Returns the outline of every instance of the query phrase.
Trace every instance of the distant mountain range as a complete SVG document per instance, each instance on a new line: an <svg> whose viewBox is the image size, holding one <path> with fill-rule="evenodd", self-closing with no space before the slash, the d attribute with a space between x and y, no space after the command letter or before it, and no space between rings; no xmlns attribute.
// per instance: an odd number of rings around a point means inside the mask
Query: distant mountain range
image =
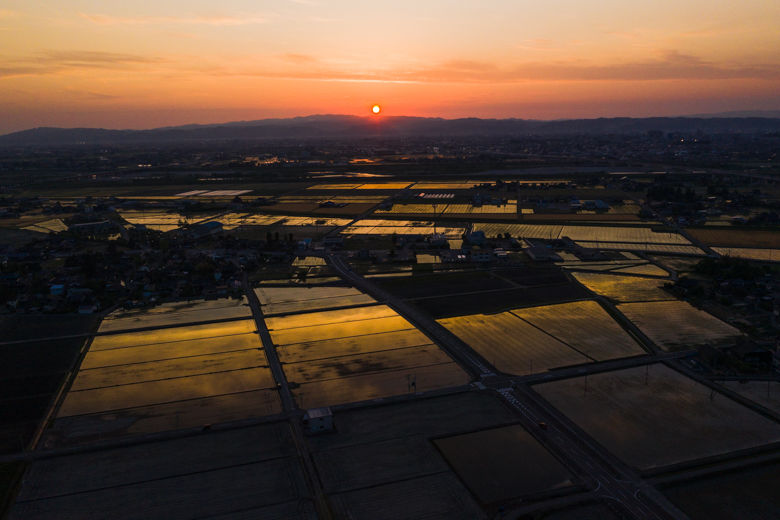
<svg viewBox="0 0 780 520"><path fill-rule="evenodd" d="M207 125L188 125L147 130L113 130L86 128L38 128L0 136L0 146L60 145L84 143L90 144L184 142L226 140L329 138L458 136L518 135L539 134L549 135L578 134L643 133L653 129L668 132L749 132L780 131L780 111L763 113L763 117L735 115L754 112L739 112L681 117L580 119L549 121L514 119L481 119L475 118L453 119L410 117L365 117L341 115L318 115L285 119L270 119Z"/></svg>

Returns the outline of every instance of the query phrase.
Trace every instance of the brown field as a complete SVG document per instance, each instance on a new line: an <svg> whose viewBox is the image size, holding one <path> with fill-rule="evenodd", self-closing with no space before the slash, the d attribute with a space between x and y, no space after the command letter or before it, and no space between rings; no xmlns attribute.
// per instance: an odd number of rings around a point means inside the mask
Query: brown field
<svg viewBox="0 0 780 520"><path fill-rule="evenodd" d="M651 259L662 264L666 267L674 270L678 272L684 272L691 271L696 264L701 260L700 258L682 257L678 257L663 255L647 255Z"/></svg>
<svg viewBox="0 0 780 520"><path fill-rule="evenodd" d="M249 319L223 323L180 327L128 333L124 334L115 334L95 337L90 347L90 356L97 351L139 346L199 340L204 339L230 337L236 335L240 335L256 331L256 326L254 320Z"/></svg>
<svg viewBox="0 0 780 520"><path fill-rule="evenodd" d="M428 519L473 520L488 518L468 491L458 479L431 442L433 438L516 424L516 419L496 397L470 393L404 402L392 405L339 412L338 418L338 434L309 437L314 460L336 518L353 518L357 520L424 518Z"/></svg>
<svg viewBox="0 0 780 520"><path fill-rule="evenodd" d="M647 353L632 338L598 303L591 301L583 301L570 303L514 310L512 313L529 323L582 353L600 360L641 355Z"/></svg>
<svg viewBox="0 0 780 520"><path fill-rule="evenodd" d="M653 264L643 264L624 268L616 269L611 272L619 273L636 274L645 276L668 277L669 273L665 270Z"/></svg>
<svg viewBox="0 0 780 520"><path fill-rule="evenodd" d="M377 203L348 203L345 207L337 208L319 208L311 212L316 215L322 214L325 215L359 215L368 211L375 207Z"/></svg>
<svg viewBox="0 0 780 520"><path fill-rule="evenodd" d="M764 249L721 247L713 247L713 250L720 254L725 256L738 257L749 260L780 262L780 249Z"/></svg>
<svg viewBox="0 0 780 520"><path fill-rule="evenodd" d="M691 229L687 230L693 237L710 246L733 247L758 248L780 248L780 232L775 231L740 229Z"/></svg>
<svg viewBox="0 0 780 520"><path fill-rule="evenodd" d="M310 213L320 208L319 204L315 203L281 203L270 206L263 206L263 211L271 213Z"/></svg>
<svg viewBox="0 0 780 520"><path fill-rule="evenodd" d="M251 315L251 310L244 296L239 299L223 299L211 301L199 300L165 303L152 308L129 310L121 309L113 312L105 317L99 328L99 332L115 331L129 329L163 326L221 319L247 317Z"/></svg>
<svg viewBox="0 0 780 520"><path fill-rule="evenodd" d="M534 389L598 442L631 466L641 470L663 467L678 463L736 451L780 441L780 425L717 393L712 398L710 389L663 365L653 365L648 368L642 367L535 385Z"/></svg>
<svg viewBox="0 0 780 520"><path fill-rule="evenodd" d="M526 431L520 425L514 425L435 440L434 443L465 484L472 490L482 503L489 504L561 488L571 485L571 476L567 469Z"/></svg>
<svg viewBox="0 0 780 520"><path fill-rule="evenodd" d="M621 304L617 308L658 346L667 351L680 350L696 347L706 343L717 346L735 343L736 337L741 335L738 329L722 321L703 311L697 310L686 302L678 301L668 301L666 302L654 302Z"/></svg>
<svg viewBox="0 0 780 520"><path fill-rule="evenodd" d="M780 465L775 464L745 470L695 481L678 484L661 490L663 494L693 520L765 520L777 518L780 510Z"/></svg>
<svg viewBox="0 0 780 520"><path fill-rule="evenodd" d="M660 288L664 282L658 280L608 274L601 274L577 272L572 274L575 278L597 294L621 302L661 301L677 299Z"/></svg>
<svg viewBox="0 0 780 520"><path fill-rule="evenodd" d="M581 221L604 222L635 222L640 220L637 215L617 213L613 214L544 214L535 213L531 214L522 214L522 221Z"/></svg>
<svg viewBox="0 0 780 520"><path fill-rule="evenodd" d="M42 460L33 464L20 491L19 498L10 513L12 519L92 518L170 520L200 517L242 519L250 518L312 520L316 518L301 463L295 455L294 441L287 425L279 424L99 451Z"/></svg>

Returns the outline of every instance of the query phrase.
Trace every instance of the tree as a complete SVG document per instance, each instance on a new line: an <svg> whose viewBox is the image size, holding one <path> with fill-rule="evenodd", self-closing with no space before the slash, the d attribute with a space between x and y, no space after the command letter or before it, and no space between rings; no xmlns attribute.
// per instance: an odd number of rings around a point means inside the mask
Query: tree
<svg viewBox="0 0 780 520"><path fill-rule="evenodd" d="M266 241L269 245L273 243L273 236L271 232L269 230L266 235Z"/></svg>
<svg viewBox="0 0 780 520"><path fill-rule="evenodd" d="M280 237L279 232L277 231L274 236L275 242L278 242Z"/></svg>

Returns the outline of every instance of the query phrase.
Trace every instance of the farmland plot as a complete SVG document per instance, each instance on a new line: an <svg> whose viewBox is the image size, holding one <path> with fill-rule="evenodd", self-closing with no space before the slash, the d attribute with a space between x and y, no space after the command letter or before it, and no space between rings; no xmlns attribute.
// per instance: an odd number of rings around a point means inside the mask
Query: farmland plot
<svg viewBox="0 0 780 520"><path fill-rule="evenodd" d="M678 257L663 255L650 255L648 257L670 269L680 272L692 271L693 267L701 260L699 258L683 257Z"/></svg>
<svg viewBox="0 0 780 520"><path fill-rule="evenodd" d="M741 395L759 405L774 411L780 414L780 382L773 381L769 382L755 381L744 383L731 381L720 383L726 388Z"/></svg>
<svg viewBox="0 0 780 520"><path fill-rule="evenodd" d="M13 520L28 519L80 518L129 520L141 517L152 520L180 520L200 517L219 518L316 519L301 463L291 450L291 435L278 427L260 427L264 429L250 429L139 446L134 446L43 461L39 472L37 463L30 473L32 479L23 488L19 499L9 514Z"/></svg>
<svg viewBox="0 0 780 520"><path fill-rule="evenodd" d="M254 323L248 320L204 326L187 327L98 337L87 354L59 411L52 443L67 443L89 440L92 435L120 436L277 413L280 407L273 379L259 337L248 330L254 331Z"/></svg>
<svg viewBox="0 0 780 520"><path fill-rule="evenodd" d="M90 355L94 355L96 351L139 346L182 342L213 338L228 338L229 341L231 336L244 334L257 331L254 321L248 319L237 321L204 325L189 326L119 334L115 334L95 337L90 347Z"/></svg>
<svg viewBox="0 0 780 520"><path fill-rule="evenodd" d="M780 249L765 249L741 248L713 247L712 249L718 253L725 256L737 257L749 260L765 261L780 262Z"/></svg>
<svg viewBox="0 0 780 520"><path fill-rule="evenodd" d="M693 245L665 244L643 243L609 242L601 242L583 241L581 240L576 242L579 246L600 250L636 251L677 254L699 255L704 256L705 252Z"/></svg>
<svg viewBox="0 0 780 520"><path fill-rule="evenodd" d="M251 315L251 311L245 297L237 299L223 299L211 301L198 300L185 302L165 303L153 308L133 310L117 310L108 315L101 324L99 332L151 327L163 326L221 319L247 317Z"/></svg>
<svg viewBox="0 0 780 520"><path fill-rule="evenodd" d="M527 432L521 426L515 425L435 440L434 443L467 486L475 493L482 503L489 504L557 489L571 485L571 476L567 469Z"/></svg>
<svg viewBox="0 0 780 520"><path fill-rule="evenodd" d="M270 334L282 361L287 380L295 384L293 392L301 407L316 407L340 404L427 390L464 385L469 379L466 373L441 350L403 318L386 306L371 306L362 308L320 312L266 319Z"/></svg>
<svg viewBox="0 0 780 520"><path fill-rule="evenodd" d="M511 374L523 375L555 368L583 363L588 359L584 355L508 312L499 314L466 316L439 320L441 324L460 338L500 371Z"/></svg>
<svg viewBox="0 0 780 520"><path fill-rule="evenodd" d="M764 230L736 229L689 229L688 232L697 239L709 246L717 246L727 248L731 247L736 248L780 248L780 232Z"/></svg>
<svg viewBox="0 0 780 520"><path fill-rule="evenodd" d="M622 268L613 270L612 272L619 273L636 274L646 276L668 277L669 273L665 270L651 263L647 263L645 264Z"/></svg>
<svg viewBox="0 0 780 520"><path fill-rule="evenodd" d="M663 282L658 280L608 274L601 274L577 272L572 275L595 293L620 302L635 302L675 300L675 298L660 288Z"/></svg>
<svg viewBox="0 0 780 520"><path fill-rule="evenodd" d="M710 389L663 365L654 365L649 368L642 367L587 376L587 388L583 377L536 385L534 389L597 441L631 466L643 470L662 467L780 441L780 425L719 394L712 396Z"/></svg>
<svg viewBox="0 0 780 520"><path fill-rule="evenodd" d="M516 420L499 399L488 395L463 393L454 395L404 402L388 406L366 408L341 412L338 419L339 435L310 437L314 460L337 517L360 519L439 518L471 520L487 518L469 492L458 479L431 441L432 438L515 424Z"/></svg>
<svg viewBox="0 0 780 520"><path fill-rule="evenodd" d="M696 309L685 302L677 301L662 302L632 303L618 305L618 309L657 345L667 351L678 350L699 346L708 343L716 346L734 343L735 339L741 334L738 329L721 321L707 313Z"/></svg>
<svg viewBox="0 0 780 520"><path fill-rule="evenodd" d="M322 287L318 288L266 288L254 289L261 302L264 314L277 314L298 312L306 310L310 310L334 308L375 303L374 299L353 288Z"/></svg>
<svg viewBox="0 0 780 520"><path fill-rule="evenodd" d="M600 361L614 358L641 355L646 353L609 315L597 302L585 301L515 310L511 313L575 349L584 355L586 354Z"/></svg>
<svg viewBox="0 0 780 520"><path fill-rule="evenodd" d="M751 468L727 474L679 484L660 490L663 494L693 520L765 520L777 517L777 513L780 509L780 464Z"/></svg>
<svg viewBox="0 0 780 520"><path fill-rule="evenodd" d="M611 227L589 226L564 226L560 232L560 237L568 237L573 240L578 241L607 242L649 243L664 244L675 244L686 245L691 243L688 240L676 233L666 232L654 232L651 228L635 227Z"/></svg>

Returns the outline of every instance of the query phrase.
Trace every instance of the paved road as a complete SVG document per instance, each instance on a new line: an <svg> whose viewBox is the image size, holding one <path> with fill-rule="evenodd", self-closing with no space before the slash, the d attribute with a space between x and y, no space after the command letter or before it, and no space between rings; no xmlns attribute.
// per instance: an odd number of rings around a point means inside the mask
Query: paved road
<svg viewBox="0 0 780 520"><path fill-rule="evenodd" d="M516 412L524 427L549 449L558 455L577 474L584 477L600 497L615 502L627 515L639 520L657 520L684 519L688 517L586 435L572 426L566 418L518 381L532 381L538 376L528 376L511 380L499 377L457 338L433 320L424 315L409 304L356 273L339 256L331 255L326 258L327 262L338 274L369 295L387 302L389 306L433 339L466 369L481 380L478 386L494 389ZM648 356L634 360L625 360L609 363L615 368L638 362L647 363L648 359L658 360L659 356ZM595 364L590 368L573 368L576 374L597 369ZM516 518L520 513L510 514L504 518ZM547 429L540 428L539 423L546 423ZM687 353L680 353L669 356L675 358ZM544 380L548 374L539 374L539 378Z"/></svg>

